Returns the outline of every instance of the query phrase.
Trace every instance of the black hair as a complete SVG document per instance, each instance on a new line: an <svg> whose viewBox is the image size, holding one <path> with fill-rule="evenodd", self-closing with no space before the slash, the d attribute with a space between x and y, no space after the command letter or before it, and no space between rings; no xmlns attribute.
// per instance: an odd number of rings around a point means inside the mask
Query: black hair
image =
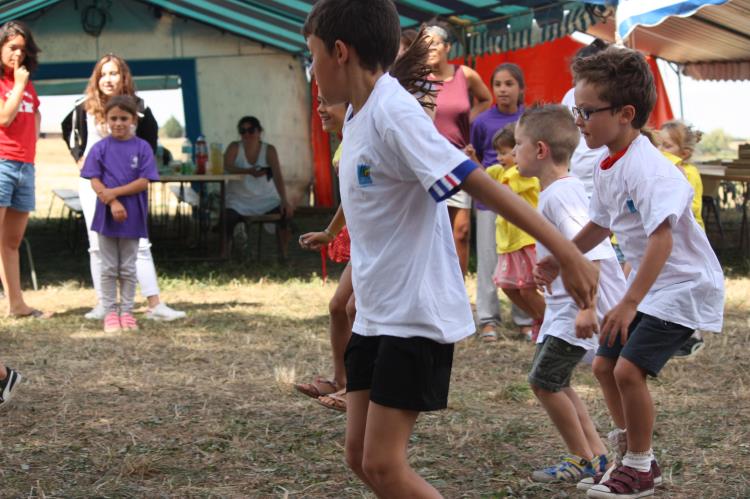
<svg viewBox="0 0 750 499"><path fill-rule="evenodd" d="M523 70L516 64L507 62L499 64L494 70L490 81L492 85L497 74L502 71L507 71L515 79L519 86L520 91L518 97L517 104L519 107L524 104L525 94L525 80Z"/></svg>
<svg viewBox="0 0 750 499"><path fill-rule="evenodd" d="M250 127L261 132L263 131L263 127L261 126L260 122L257 117L251 116L243 116L238 122L237 127L239 132L243 125L248 124L250 125Z"/></svg>
<svg viewBox="0 0 750 499"><path fill-rule="evenodd" d="M25 54L23 64L30 73L34 72L38 66L38 55L41 51L34 40L32 33L29 27L22 21L13 20L7 22L0 27L0 49L11 38L19 35L23 37L26 43ZM2 66L1 61L0 66Z"/></svg>
<svg viewBox="0 0 750 499"><path fill-rule="evenodd" d="M306 39L313 35L321 40L329 53L333 51L336 40L341 41L354 49L363 68L370 71L385 70L393 64L399 49L401 33L399 15L392 0L319 0L314 5L306 20L302 32Z"/></svg>
<svg viewBox="0 0 750 499"><path fill-rule="evenodd" d="M408 92L415 96L424 108L435 109L435 98L437 94L435 84L437 82L427 79L433 70L426 62L430 46L430 42L423 27L419 32L415 34L415 39L394 63L389 72Z"/></svg>
<svg viewBox="0 0 750 499"><path fill-rule="evenodd" d="M128 95L117 95L110 98L107 102L104 108L105 117L108 112L114 108L118 108L132 115L137 121L138 115L138 107L135 97Z"/></svg>
<svg viewBox="0 0 750 499"><path fill-rule="evenodd" d="M590 56L595 54L605 49L609 46L607 42L599 38L595 38L590 44L583 47L576 52L575 58L578 59Z"/></svg>

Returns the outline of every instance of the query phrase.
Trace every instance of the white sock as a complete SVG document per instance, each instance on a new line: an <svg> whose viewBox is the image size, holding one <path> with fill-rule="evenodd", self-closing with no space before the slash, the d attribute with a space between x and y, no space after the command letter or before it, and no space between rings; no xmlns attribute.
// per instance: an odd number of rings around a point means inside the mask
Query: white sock
<svg viewBox="0 0 750 499"><path fill-rule="evenodd" d="M625 455L623 461L624 465L635 469L642 472L649 472L651 467L651 462L654 458L653 450L649 449L648 451L642 452L634 452L628 451Z"/></svg>

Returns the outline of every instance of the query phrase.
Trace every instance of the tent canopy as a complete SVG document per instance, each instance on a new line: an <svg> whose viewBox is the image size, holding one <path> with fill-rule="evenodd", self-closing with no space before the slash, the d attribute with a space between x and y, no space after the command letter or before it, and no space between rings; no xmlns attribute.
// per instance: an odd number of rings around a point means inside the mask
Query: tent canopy
<svg viewBox="0 0 750 499"><path fill-rule="evenodd" d="M621 36L626 45L657 57L683 65L685 74L698 78L711 79L750 79L750 0L691 0L687 1L659 0L646 2L639 0L619 0L616 23L613 18L589 28L588 33L613 42L616 37L615 32Z"/></svg>
<svg viewBox="0 0 750 499"><path fill-rule="evenodd" d="M515 49L560 37L577 30L584 30L595 21L586 4L604 4L603 0L395 0L401 19L402 28L415 27L422 22L436 16L449 20L458 26L472 26L474 36L470 46L458 48L473 55ZM206 24L291 53L304 53L308 50L300 32L305 19L315 0L137 0L153 7L156 16L163 11ZM53 5L62 0L7 0L0 2L0 23L26 16ZM107 7L95 5L99 12L90 12L91 16L100 17Z"/></svg>

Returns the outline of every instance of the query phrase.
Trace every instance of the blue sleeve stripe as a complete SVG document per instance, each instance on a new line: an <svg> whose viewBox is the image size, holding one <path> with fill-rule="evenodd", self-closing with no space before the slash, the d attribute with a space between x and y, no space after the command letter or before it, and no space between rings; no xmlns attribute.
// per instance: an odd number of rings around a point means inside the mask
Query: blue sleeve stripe
<svg viewBox="0 0 750 499"><path fill-rule="evenodd" d="M447 199L460 190L460 186L469 174L478 167L473 161L468 159L456 167L449 173L435 182L429 190L430 193L437 202Z"/></svg>

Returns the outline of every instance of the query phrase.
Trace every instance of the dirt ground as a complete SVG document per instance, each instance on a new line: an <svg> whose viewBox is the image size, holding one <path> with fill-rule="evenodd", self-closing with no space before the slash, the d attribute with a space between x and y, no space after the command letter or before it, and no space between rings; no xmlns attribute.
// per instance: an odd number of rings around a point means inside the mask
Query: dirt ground
<svg viewBox="0 0 750 499"><path fill-rule="evenodd" d="M12 403L3 413L0 435L0 498L286 497L371 497L343 462L344 416L326 409L293 390L292 383L330 372L326 306L335 288L335 278L324 284L318 277L319 258L293 252L294 264L281 268L266 261L189 265L157 261L163 298L172 306L188 311L188 319L170 324L146 322L139 311L141 332L104 335L100 324L81 317L96 300L88 282L87 256L83 247L71 252L57 241L55 229L37 220L30 230L42 289L25 293L29 304L56 314L46 321L0 319L1 360L26 376ZM414 468L448 497L584 497L571 486L545 486L529 482L530 471L557 461L565 448L525 382L534 349L507 324L502 340L488 345L471 338L457 344L448 410L419 416L408 455ZM750 278L734 277L728 279L724 334L707 336L705 350L692 361L671 361L650 388L658 411L654 447L666 480L656 498L750 498L750 317ZM52 187L76 187L75 170L60 139L59 149L49 148L38 172L39 198ZM574 375L574 385L586 403L603 435L611 424L594 378L583 366ZM473 297L475 280L469 277L466 288ZM46 204L40 200L41 217L46 216Z"/></svg>
<svg viewBox="0 0 750 499"><path fill-rule="evenodd" d="M0 329L4 360L27 376L11 406L5 411L0 436L2 497L370 497L343 464L344 416L321 407L293 390L292 382L328 373L327 304L336 283L292 278L281 282L239 279L221 285L186 279L170 279L162 293L171 304L187 311L190 318L173 324L142 323L139 333L106 335L98 324L81 318L94 299L92 291L70 283L27 293L30 303L57 313L47 321L4 320ZM565 449L524 381L534 349L508 329L500 342L488 345L471 338L457 345L448 410L420 416L409 452L412 465L447 497L583 497L572 487L549 487L529 482L530 471L554 461ZM731 279L724 334L708 336L706 349L693 361L672 361L651 385L658 412L654 447L667 481L656 497L748 497L750 493L750 382L747 332L750 279ZM610 427L594 378L581 367L574 381L603 433Z"/></svg>

